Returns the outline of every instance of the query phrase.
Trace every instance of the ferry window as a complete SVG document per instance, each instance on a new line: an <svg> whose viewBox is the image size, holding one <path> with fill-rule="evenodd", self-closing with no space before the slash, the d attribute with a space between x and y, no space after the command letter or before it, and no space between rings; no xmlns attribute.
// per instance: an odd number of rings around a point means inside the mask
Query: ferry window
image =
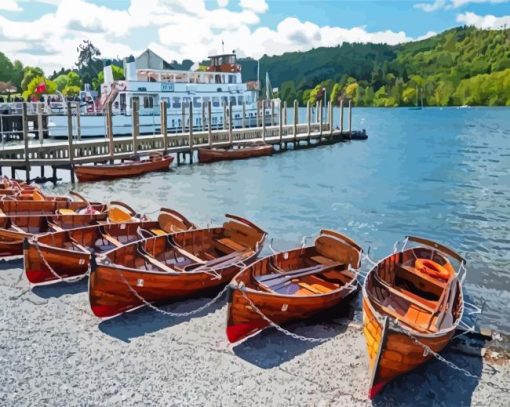
<svg viewBox="0 0 510 407"><path fill-rule="evenodd" d="M183 102L182 102L184 107L189 107L191 99L192 98L187 97L183 97Z"/></svg>
<svg viewBox="0 0 510 407"><path fill-rule="evenodd" d="M243 105L244 99L244 97L242 96L238 96L238 105Z"/></svg>
<svg viewBox="0 0 510 407"><path fill-rule="evenodd" d="M212 100L212 105L215 107L219 107L220 105L220 101L219 97L213 97Z"/></svg>
<svg viewBox="0 0 510 407"><path fill-rule="evenodd" d="M181 106L180 97L173 97L172 100L173 100L172 107L175 108L180 108Z"/></svg>
<svg viewBox="0 0 510 407"><path fill-rule="evenodd" d="M194 107L201 107L202 103L201 102L201 98L199 97L194 97L193 99L193 103Z"/></svg>
<svg viewBox="0 0 510 407"><path fill-rule="evenodd" d="M228 103L228 97L226 96L222 96L222 105L227 105Z"/></svg>
<svg viewBox="0 0 510 407"><path fill-rule="evenodd" d="M144 108L152 108L153 106L153 98L151 97L144 97Z"/></svg>
<svg viewBox="0 0 510 407"><path fill-rule="evenodd" d="M172 123L171 121L172 125L171 124L172 128L175 128L175 119L172 119Z"/></svg>
<svg viewBox="0 0 510 407"><path fill-rule="evenodd" d="M235 75L229 75L228 78L228 83L232 84L235 83Z"/></svg>
<svg viewBox="0 0 510 407"><path fill-rule="evenodd" d="M170 102L168 97L165 97L161 98L162 103L163 102L166 102L167 109L170 105Z"/></svg>
<svg viewBox="0 0 510 407"><path fill-rule="evenodd" d="M233 106L236 105L236 98L235 96L231 96L230 98L230 102Z"/></svg>
<svg viewBox="0 0 510 407"><path fill-rule="evenodd" d="M206 96L207 97L203 97L202 100L204 105L207 105L209 103L210 99L210 97Z"/></svg>
<svg viewBox="0 0 510 407"><path fill-rule="evenodd" d="M178 119L178 127L181 127L181 119Z"/></svg>

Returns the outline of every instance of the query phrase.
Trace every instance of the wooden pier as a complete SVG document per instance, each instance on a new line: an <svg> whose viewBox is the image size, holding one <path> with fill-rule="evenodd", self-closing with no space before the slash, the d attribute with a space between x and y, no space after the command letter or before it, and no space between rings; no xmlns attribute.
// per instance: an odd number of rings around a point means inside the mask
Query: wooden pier
<svg viewBox="0 0 510 407"><path fill-rule="evenodd" d="M306 146L325 144L348 140L360 132L352 132L352 106L349 101L348 127L343 130L343 103L340 104L340 128L333 129L333 106L330 102L328 106L327 123L323 117L323 109L320 102L317 106L318 118L317 122L312 122L311 107L307 105L307 122L298 124L298 105L296 100L293 107L294 118L292 123L287 123L286 104L280 106L277 124L271 116L270 125L266 125L266 120L261 117L260 127L242 128L233 128L229 106L225 108L226 128L218 130L211 128L211 103L202 112L205 130L196 131L192 127L185 129L180 133L168 134L167 127L166 101L161 103L161 134L140 136L139 131L138 106L134 105L132 118L133 130L132 137L113 137L111 105L106 108L106 135L105 139L83 140L76 140L73 134L72 118L72 110L68 104L68 124L69 134L67 142L29 144L27 106L23 106L22 114L23 120L23 145L5 146L0 152L0 175L5 167L11 167L11 175L13 178L16 170L25 170L27 182L30 180L30 172L33 167L41 166L42 179L56 182L58 169L71 170L71 181L74 182L74 165L129 159L135 155L145 155L154 152L164 152L177 155L177 165L185 163L193 163L195 151L202 147L233 147L256 142L263 142L273 145L276 151L284 151L291 147L295 149ZM44 178L44 167L51 167L53 171L52 178ZM193 108L190 104L189 111L190 123L193 123Z"/></svg>

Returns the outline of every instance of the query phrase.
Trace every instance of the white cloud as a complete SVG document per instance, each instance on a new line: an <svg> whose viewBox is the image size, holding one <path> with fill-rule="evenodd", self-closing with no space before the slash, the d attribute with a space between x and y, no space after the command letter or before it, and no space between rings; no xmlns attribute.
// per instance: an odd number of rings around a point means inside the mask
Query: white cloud
<svg viewBox="0 0 510 407"><path fill-rule="evenodd" d="M474 26L478 28L485 29L499 29L510 26L510 16L505 16L497 17L493 15L489 15L481 16L471 12L467 12L457 16L457 22L467 25Z"/></svg>
<svg viewBox="0 0 510 407"><path fill-rule="evenodd" d="M206 6L205 0L131 0L127 9L120 10L98 5L87 0L37 0L55 4L55 10L31 21L14 21L0 15L0 49L13 59L20 59L24 64L42 66L48 73L63 66L72 67L77 57L76 47L84 39L90 40L101 52L103 57L108 58L139 54L145 47L149 47L168 60L188 58L199 62L211 54L222 50L222 40L225 45L225 51L236 50L237 55L258 58L265 54L272 55L293 51L303 51L322 46L335 46L345 42L370 42L395 44L412 40L404 32L382 31L370 32L364 27L345 28L332 26L322 26L292 17L285 18L274 29L260 25L260 16L268 9L265 0L239 0L240 9L234 10L223 7ZM135 49L130 45L133 32L145 36L147 44L136 43L143 49Z"/></svg>
<svg viewBox="0 0 510 407"><path fill-rule="evenodd" d="M431 12L436 11L440 9L453 9L461 7L470 4L481 4L485 3L496 4L510 2L510 0L434 0L433 2L423 3L418 3L414 5L414 9L415 8L421 9L426 12Z"/></svg>
<svg viewBox="0 0 510 407"><path fill-rule="evenodd" d="M229 1L230 0L217 0L217 3L219 7L226 7L228 5Z"/></svg>
<svg viewBox="0 0 510 407"><path fill-rule="evenodd" d="M428 31L427 33L423 35L416 38L417 41L425 40L426 39L434 36L438 34L437 33L433 31Z"/></svg>
<svg viewBox="0 0 510 407"><path fill-rule="evenodd" d="M17 12L18 11L22 11L22 8L21 8L16 0L1 0L0 3L0 10L9 11L13 11Z"/></svg>
<svg viewBox="0 0 510 407"><path fill-rule="evenodd" d="M432 12L445 7L446 5L446 0L436 0L432 3L419 3L414 5L414 8L421 9L426 12Z"/></svg>
<svg viewBox="0 0 510 407"><path fill-rule="evenodd" d="M257 13L263 13L268 10L268 6L265 0L240 0L239 4L241 8L248 9L246 10L251 10Z"/></svg>

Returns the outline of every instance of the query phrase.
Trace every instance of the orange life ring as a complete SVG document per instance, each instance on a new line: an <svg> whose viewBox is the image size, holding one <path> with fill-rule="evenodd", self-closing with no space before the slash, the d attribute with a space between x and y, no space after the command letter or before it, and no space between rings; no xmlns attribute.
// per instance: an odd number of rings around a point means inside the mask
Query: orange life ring
<svg viewBox="0 0 510 407"><path fill-rule="evenodd" d="M429 259L416 259L415 264L415 268L421 272L430 276L444 280L448 280L454 271L451 266L447 267L441 265ZM449 264L446 265L449 266Z"/></svg>

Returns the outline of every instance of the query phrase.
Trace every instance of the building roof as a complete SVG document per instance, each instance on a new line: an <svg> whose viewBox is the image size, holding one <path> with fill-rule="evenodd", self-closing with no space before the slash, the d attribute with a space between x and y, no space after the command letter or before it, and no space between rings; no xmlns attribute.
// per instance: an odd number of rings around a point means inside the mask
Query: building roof
<svg viewBox="0 0 510 407"><path fill-rule="evenodd" d="M169 63L150 49L146 49L145 51L136 58L136 69L154 69L165 70L174 69L174 67Z"/></svg>

